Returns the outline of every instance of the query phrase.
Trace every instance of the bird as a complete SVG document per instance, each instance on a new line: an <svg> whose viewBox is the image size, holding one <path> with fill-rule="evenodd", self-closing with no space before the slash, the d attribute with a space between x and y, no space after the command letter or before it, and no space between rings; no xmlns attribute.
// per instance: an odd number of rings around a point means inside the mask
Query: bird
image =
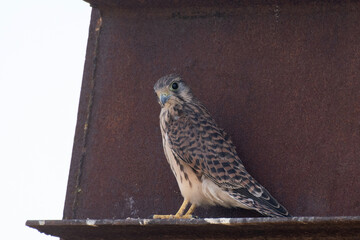
<svg viewBox="0 0 360 240"><path fill-rule="evenodd" d="M182 219L192 219L195 208L219 205L228 208L240 208L254 210L267 217L290 217L289 212L261 185L248 173L238 155L230 136L221 128L217 124L205 106L194 97L190 88L179 74L169 74L158 79L154 86L154 90L161 109L159 116L163 147L166 158L175 177L184 200L176 214L161 215L155 214L152 218L159 219L167 219L171 218Z"/></svg>

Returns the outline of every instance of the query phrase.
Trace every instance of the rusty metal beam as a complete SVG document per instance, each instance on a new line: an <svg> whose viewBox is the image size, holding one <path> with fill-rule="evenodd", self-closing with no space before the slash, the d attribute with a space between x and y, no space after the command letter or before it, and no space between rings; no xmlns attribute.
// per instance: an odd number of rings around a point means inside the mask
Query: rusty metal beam
<svg viewBox="0 0 360 240"><path fill-rule="evenodd" d="M159 107L154 97L152 88L155 81L163 75L173 72L179 72L192 88L195 95L206 105L221 127L229 132L248 171L266 187L294 216L360 216L360 188L359 174L360 138L359 122L360 116L360 43L360 1L265 1L224 1L232 7L201 7L177 6L183 1L168 1L174 4L174 8L167 8L152 1L107 1L121 4L138 4L137 8L109 7L106 1L96 1L98 9L94 9L91 22L89 39L73 154L64 214L64 219L81 218L109 218L146 217L156 213L166 214L175 212L182 200L176 182L163 155L158 119ZM199 209L195 214L201 217L243 217L260 216L250 211L217 208ZM148 3L154 3L154 8L141 6ZM195 1L204 4L208 1Z"/></svg>
<svg viewBox="0 0 360 240"><path fill-rule="evenodd" d="M358 177L360 170L360 80L360 1L286 1L282 0L258 1L176 1L154 0L145 1L87 0L94 6L91 23L71 166L64 210L64 220L28 221L27 225L42 232L67 239L209 239L360 239L360 217L350 217L360 215L360 182ZM175 180L164 158L158 122L159 107L153 95L152 85L159 77L172 72L180 73L192 88L195 95L206 105L221 127L229 132L247 169L257 179L295 216L328 216L324 217L298 217L282 219L256 218L237 218L260 216L250 211L217 207L197 210L195 214L206 219L180 220L154 220L142 219L156 213L161 214L175 213L182 199ZM227 217L219 219L210 219L205 217ZM78 220L89 218L98 220Z"/></svg>
<svg viewBox="0 0 360 240"><path fill-rule="evenodd" d="M64 240L71 239L75 240L80 239L92 239L115 240L125 239L129 240L154 239L239 239L243 240L248 239L265 239L269 240L284 239L288 239L292 240L299 239L360 239L360 217L336 217L332 218L322 217L302 217L300 218L224 218L217 219L213 218L184 220L184 219L157 220L151 219L124 219L120 220L108 219L94 220L96 219L78 220L62 220L28 221L26 225L38 229L40 232L63 238Z"/></svg>

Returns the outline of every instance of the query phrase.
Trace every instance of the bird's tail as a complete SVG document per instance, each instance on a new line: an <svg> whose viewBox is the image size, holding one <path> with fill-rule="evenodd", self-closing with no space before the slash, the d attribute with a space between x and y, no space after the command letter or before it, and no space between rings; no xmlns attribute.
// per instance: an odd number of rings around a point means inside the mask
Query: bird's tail
<svg viewBox="0 0 360 240"><path fill-rule="evenodd" d="M291 217L291 216L284 206L283 206L273 197L270 194L263 186L262 189L262 193L259 197L252 194L245 188L232 189L230 195L242 204L248 206L249 208L257 211L263 215L271 217Z"/></svg>

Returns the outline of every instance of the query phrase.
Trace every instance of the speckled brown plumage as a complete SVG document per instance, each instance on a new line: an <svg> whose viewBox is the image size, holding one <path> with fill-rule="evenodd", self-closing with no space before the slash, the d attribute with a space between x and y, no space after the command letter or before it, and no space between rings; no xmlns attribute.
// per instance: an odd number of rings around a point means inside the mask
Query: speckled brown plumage
<svg viewBox="0 0 360 240"><path fill-rule="evenodd" d="M169 75L161 78L155 84L154 89L158 97L159 102L162 107L160 115L160 123L165 155L178 182L183 197L195 206L210 205L221 205L225 207L240 207L255 210L264 215L274 217L289 216L287 210L274 199L265 188L258 183L245 169L243 164L236 152L235 147L229 137L216 123L206 108L197 100L193 96L190 89L178 75Z"/></svg>

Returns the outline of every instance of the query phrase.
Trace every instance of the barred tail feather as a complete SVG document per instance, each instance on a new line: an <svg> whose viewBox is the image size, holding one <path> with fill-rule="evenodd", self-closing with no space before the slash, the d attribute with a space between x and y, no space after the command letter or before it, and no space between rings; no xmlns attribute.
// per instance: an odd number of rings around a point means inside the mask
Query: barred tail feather
<svg viewBox="0 0 360 240"><path fill-rule="evenodd" d="M291 217L291 216L285 208L273 197L270 194L265 188L262 188L263 192L261 196L257 197L253 195L245 188L240 188L231 190L230 195L242 204L243 204L254 210L255 210L264 215L271 217Z"/></svg>

